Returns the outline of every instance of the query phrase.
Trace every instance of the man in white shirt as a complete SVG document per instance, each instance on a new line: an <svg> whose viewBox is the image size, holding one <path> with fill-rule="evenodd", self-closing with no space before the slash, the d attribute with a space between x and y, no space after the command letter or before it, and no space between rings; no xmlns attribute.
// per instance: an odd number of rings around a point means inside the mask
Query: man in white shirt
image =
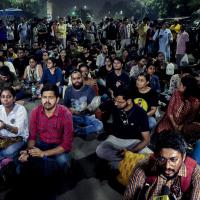
<svg viewBox="0 0 200 200"><path fill-rule="evenodd" d="M177 36L177 40L176 53L176 63L179 68L181 65L181 61L184 56L185 55L187 51L187 47L189 40L189 35L185 30L184 25L182 25L180 31Z"/></svg>
<svg viewBox="0 0 200 200"><path fill-rule="evenodd" d="M155 33L153 37L154 42L158 37L159 41L159 52L162 52L165 56L165 61L170 61L170 42L171 44L173 40L173 36L169 28L168 27L168 23L166 22L162 22L162 27L159 31L159 28Z"/></svg>
<svg viewBox="0 0 200 200"><path fill-rule="evenodd" d="M9 141L9 144L4 147L2 146L0 149L0 161L4 159L5 158L14 158L16 157L18 153L24 145L28 137L28 117L27 112L24 106L15 103L16 92L15 91L12 87L7 87L9 88L5 88L1 91L0 100L1 98L0 113L0 141L7 140Z"/></svg>
<svg viewBox="0 0 200 200"><path fill-rule="evenodd" d="M107 55L108 57L108 49L107 45L102 45L102 52L97 56L96 65L98 68L99 68L105 65L105 59Z"/></svg>

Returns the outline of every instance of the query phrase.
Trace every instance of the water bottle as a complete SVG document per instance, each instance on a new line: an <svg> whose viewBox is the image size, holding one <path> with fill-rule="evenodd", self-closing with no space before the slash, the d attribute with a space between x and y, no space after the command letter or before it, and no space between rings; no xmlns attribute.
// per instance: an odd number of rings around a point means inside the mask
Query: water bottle
<svg viewBox="0 0 200 200"><path fill-rule="evenodd" d="M31 90L32 94L32 98L34 98L35 97L36 89L35 85L32 83Z"/></svg>

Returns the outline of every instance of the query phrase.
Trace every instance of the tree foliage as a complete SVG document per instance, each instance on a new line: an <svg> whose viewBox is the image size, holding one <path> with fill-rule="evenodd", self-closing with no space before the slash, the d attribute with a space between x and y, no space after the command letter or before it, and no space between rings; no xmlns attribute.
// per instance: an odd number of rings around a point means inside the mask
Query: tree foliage
<svg viewBox="0 0 200 200"><path fill-rule="evenodd" d="M83 21L84 22L88 20L92 20L93 16L93 12L89 9L79 8L76 10L75 16L76 14L76 17L81 18Z"/></svg>
<svg viewBox="0 0 200 200"><path fill-rule="evenodd" d="M197 10L200 6L200 1L198 0L189 0L191 1L185 0L172 0L168 1L164 0L142 0L148 7L152 9L153 12L156 12L157 10L158 16L163 17L170 17L183 16L187 16L191 15L191 13Z"/></svg>
<svg viewBox="0 0 200 200"><path fill-rule="evenodd" d="M0 9L4 9L12 7L13 8L19 8L35 16L37 16L38 12L38 8L39 8L43 7L41 5L46 1L44 0L0 0Z"/></svg>
<svg viewBox="0 0 200 200"><path fill-rule="evenodd" d="M138 0L124 1L121 0L117 1L106 1L103 6L99 13L99 17L110 16L116 16L116 13L118 13L117 17L118 16L120 16L119 13L121 9L123 12L123 16L129 17L133 16L137 19L141 19L145 16L147 16L151 18L152 19L156 19L160 17L172 17L189 16L200 7L200 0L169 0L171 1L163 0Z"/></svg>

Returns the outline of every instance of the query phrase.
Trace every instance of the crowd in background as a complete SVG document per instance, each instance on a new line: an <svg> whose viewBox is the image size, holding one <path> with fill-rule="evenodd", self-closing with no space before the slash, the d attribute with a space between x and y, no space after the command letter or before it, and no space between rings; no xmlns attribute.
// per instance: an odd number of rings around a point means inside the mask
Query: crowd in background
<svg viewBox="0 0 200 200"><path fill-rule="evenodd" d="M62 102L72 113L75 135L97 137L104 132L108 133L115 131L115 135L109 138L109 142L120 146L119 150L123 148L129 148L136 152L147 152L152 151L148 147L152 138L164 131L172 131L179 132L189 144L198 144L200 129L200 77L198 69L198 61L188 55L190 36L185 29L184 25L175 20L171 25L165 21L152 21L145 17L140 23L126 18L122 20L115 20L111 18L107 18L98 25L90 21L83 22L79 19L68 19L62 18L48 22L44 19L21 20L19 24L0 21L0 91L4 91L4 88L11 87L16 91L16 100L27 99L41 99L43 89L46 84L56 85L59 89L59 96ZM97 147L97 156L111 161L116 156L105 153L110 150L105 142ZM132 112L127 111L136 105L144 110L138 110L136 116L132 116ZM129 140L124 147L124 140L136 139L140 141L135 147ZM109 129L108 120L113 120L114 129ZM192 156L200 163L200 156L196 153ZM199 149L199 145L196 145L195 153ZM143 123L136 120L137 116Z"/></svg>

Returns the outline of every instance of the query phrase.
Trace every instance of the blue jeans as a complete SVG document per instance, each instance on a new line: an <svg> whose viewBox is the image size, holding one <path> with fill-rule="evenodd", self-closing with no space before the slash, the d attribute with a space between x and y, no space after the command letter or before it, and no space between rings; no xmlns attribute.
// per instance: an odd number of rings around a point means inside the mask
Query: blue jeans
<svg viewBox="0 0 200 200"><path fill-rule="evenodd" d="M66 173L70 166L70 158L69 154L65 152L65 153L60 154L58 155L46 157L43 158L44 175L48 176L51 175L52 172L56 170L61 170ZM43 151L55 148L59 145L55 144L50 144L40 141L35 146L39 148L39 149Z"/></svg>
<svg viewBox="0 0 200 200"><path fill-rule="evenodd" d="M29 157L28 162L22 163L18 163L17 172L19 174L24 170L22 169L28 170L38 171L43 175L47 177L49 177L58 173L66 174L70 166L70 162L71 160L69 154L65 152L58 155L45 157L44 158L34 157ZM57 144L48 144L44 142L40 141L38 143L37 141L36 147L43 151L55 148L59 145Z"/></svg>
<svg viewBox="0 0 200 200"><path fill-rule="evenodd" d="M157 123L155 118L153 117L148 117L149 125L149 129L151 130L155 127Z"/></svg>
<svg viewBox="0 0 200 200"><path fill-rule="evenodd" d="M200 140L198 140L195 145L194 149L191 156L192 156L193 159L197 161L198 164L200 164Z"/></svg>
<svg viewBox="0 0 200 200"><path fill-rule="evenodd" d="M99 134L97 133L100 133L103 129L103 125L101 121L97 119L93 116L86 115L82 116L73 115L73 121L75 133L78 135L85 135L95 133Z"/></svg>
<svg viewBox="0 0 200 200"><path fill-rule="evenodd" d="M8 146L8 147L4 149L0 149L0 160L3 160L5 158L9 158L7 157L15 159L17 156L19 152L23 147L25 144L25 142L24 141L20 141L18 142L13 144Z"/></svg>

